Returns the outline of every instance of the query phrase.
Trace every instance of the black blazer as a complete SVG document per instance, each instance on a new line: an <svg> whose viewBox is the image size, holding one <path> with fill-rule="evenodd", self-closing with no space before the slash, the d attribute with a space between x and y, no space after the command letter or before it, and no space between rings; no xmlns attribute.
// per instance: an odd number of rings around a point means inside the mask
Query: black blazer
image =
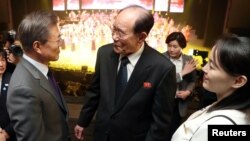
<svg viewBox="0 0 250 141"><path fill-rule="evenodd" d="M166 141L170 139L171 135L169 135L171 119L173 114L174 100L176 90L175 67L171 61L145 43L144 49L129 79L124 93L115 106L115 88L119 58L119 54L116 54L113 50L113 44L109 44L102 47L98 50L95 72L92 82L86 94L84 105L79 117L78 124L83 127L87 127L95 113L97 110L96 119L96 124L94 134L94 141L156 141Z"/></svg>
<svg viewBox="0 0 250 141"><path fill-rule="evenodd" d="M3 74L1 87L0 104L0 124L1 128L2 128L9 134L10 138L8 141L15 141L16 139L14 131L11 123L10 122L9 113L8 115L6 104L7 93L9 85L9 82L11 77L11 73L7 72L6 72Z"/></svg>

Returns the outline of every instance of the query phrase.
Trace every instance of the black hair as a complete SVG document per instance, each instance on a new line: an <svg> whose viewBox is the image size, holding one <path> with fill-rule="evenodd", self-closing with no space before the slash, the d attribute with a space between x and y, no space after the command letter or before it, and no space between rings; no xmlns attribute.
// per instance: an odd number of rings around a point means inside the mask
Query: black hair
<svg viewBox="0 0 250 141"><path fill-rule="evenodd" d="M7 63L7 54L5 50L1 47L0 50L0 56L4 58L5 58L5 59Z"/></svg>
<svg viewBox="0 0 250 141"><path fill-rule="evenodd" d="M172 41L176 40L182 49L186 47L187 42L185 37L182 32L173 32L167 36L165 43L168 44Z"/></svg>
<svg viewBox="0 0 250 141"><path fill-rule="evenodd" d="M250 38L245 37L241 37L231 34L233 35L226 35L221 37L216 43L214 47L214 52L213 57L217 58L216 59L215 65L219 65L226 72L230 75L235 76L243 75L247 77L247 81L245 85L238 89L230 95L227 97L223 99L210 108L209 111L220 109L229 109L244 110L248 110L249 112L250 106L250 93L249 95L250 89Z"/></svg>

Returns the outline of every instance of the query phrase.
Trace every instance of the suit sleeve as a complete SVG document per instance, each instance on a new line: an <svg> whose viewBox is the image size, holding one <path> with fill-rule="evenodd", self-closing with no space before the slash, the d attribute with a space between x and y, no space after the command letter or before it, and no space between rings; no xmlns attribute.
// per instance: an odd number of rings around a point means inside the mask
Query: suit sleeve
<svg viewBox="0 0 250 141"><path fill-rule="evenodd" d="M170 132L171 124L171 120L173 115L173 111L175 102L176 84L176 78L175 73L176 75L174 64L170 69L166 71L160 82L157 87L153 101L152 110L153 122L152 120L151 126L146 138L146 141L165 141L170 139L171 137Z"/></svg>
<svg viewBox="0 0 250 141"><path fill-rule="evenodd" d="M187 84L186 90L190 90L192 92L195 87L196 82L197 78L197 74L195 69L194 71L193 71L185 76L184 77L183 79L187 79L188 83ZM188 56L188 61L191 61L189 60L194 59L190 56Z"/></svg>
<svg viewBox="0 0 250 141"><path fill-rule="evenodd" d="M9 113L10 117L11 120L14 126L13 126L16 133L17 140L20 141L42 141L46 140L42 137L45 137L44 132L45 128L43 123L43 119L41 105L39 104L43 104L39 101L39 98L33 93L31 93L32 89L30 88L23 88L25 87L19 88L21 87L15 88L15 87L9 89L7 97L7 109Z"/></svg>
<svg viewBox="0 0 250 141"><path fill-rule="evenodd" d="M100 51L98 51L97 55L97 59L95 67L95 72L93 77L91 81L90 87L87 89L86 94L84 100L84 104L81 110L80 115L78 119L78 120L77 124L81 126L82 127L87 127L90 123L97 109L99 103L100 89L100 55Z"/></svg>

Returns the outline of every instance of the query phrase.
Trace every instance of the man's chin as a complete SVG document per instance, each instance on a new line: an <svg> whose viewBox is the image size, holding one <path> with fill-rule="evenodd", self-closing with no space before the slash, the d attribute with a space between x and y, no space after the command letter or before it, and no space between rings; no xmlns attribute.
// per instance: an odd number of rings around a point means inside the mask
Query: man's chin
<svg viewBox="0 0 250 141"><path fill-rule="evenodd" d="M125 51L119 47L114 46L113 48L116 53L121 54Z"/></svg>
<svg viewBox="0 0 250 141"><path fill-rule="evenodd" d="M59 60L59 56L56 56L56 57L50 60L51 61L58 61Z"/></svg>
<svg viewBox="0 0 250 141"><path fill-rule="evenodd" d="M176 59L179 58L175 55L168 55L172 58Z"/></svg>

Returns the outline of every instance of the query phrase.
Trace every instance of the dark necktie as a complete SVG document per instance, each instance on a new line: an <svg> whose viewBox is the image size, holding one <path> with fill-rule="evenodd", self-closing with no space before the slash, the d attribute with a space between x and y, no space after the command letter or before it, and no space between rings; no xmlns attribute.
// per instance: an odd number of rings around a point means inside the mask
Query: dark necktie
<svg viewBox="0 0 250 141"><path fill-rule="evenodd" d="M52 72L49 70L47 75L48 77L48 79L53 89L54 89L56 98L60 101L58 102L62 102L61 95L61 91L54 77Z"/></svg>
<svg viewBox="0 0 250 141"><path fill-rule="evenodd" d="M117 76L116 85L116 102L123 93L125 89L127 82L127 65L129 62L128 58L126 57L128 56L125 56L121 58L121 61L119 71Z"/></svg>

